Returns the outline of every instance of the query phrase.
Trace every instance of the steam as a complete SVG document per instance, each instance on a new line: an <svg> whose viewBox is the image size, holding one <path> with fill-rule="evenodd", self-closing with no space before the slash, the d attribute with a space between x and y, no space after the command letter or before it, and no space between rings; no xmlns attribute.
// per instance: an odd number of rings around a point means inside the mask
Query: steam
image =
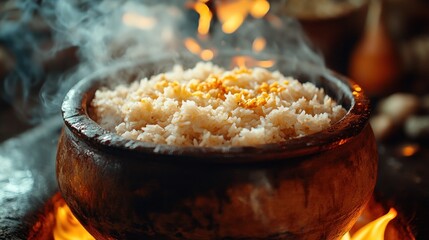
<svg viewBox="0 0 429 240"><path fill-rule="evenodd" d="M214 26L213 41L215 45L220 45L219 48L225 51L250 52L252 49L253 39L262 38L266 40L266 46L262 51L257 53L255 57L262 56L272 56L276 57L278 56L310 63L320 66L324 65L324 61L321 55L312 46L310 42L307 38L298 21L293 18L285 16L278 16L271 14L264 19L251 19L244 22L241 26L234 34L228 35L225 34L221 31L220 26Z"/></svg>
<svg viewBox="0 0 429 240"><path fill-rule="evenodd" d="M264 58L268 56L282 56L323 66L323 58L312 48L296 20L284 16L280 17L271 12L264 19L253 19L249 17L237 31L232 34L223 33L219 24L213 19L208 38L200 38L196 32L198 21L198 14L188 7L190 2L186 0L154 1L120 0L43 0L39 1L27 0L11 0L0 6L0 45L8 49L16 62L13 70L4 81L1 95L14 104L16 109L31 122L36 123L48 117L59 113L60 106L66 92L78 81L96 72L103 72L122 62L131 62L143 59L149 60L161 55L176 55L184 52L189 53L183 43L184 38L192 37L203 47L213 49L217 57L225 53L252 53L252 42L259 37L263 37L267 43L265 48L258 54ZM51 59L63 59L64 64Z"/></svg>
<svg viewBox="0 0 429 240"><path fill-rule="evenodd" d="M133 1L98 1L84 0L80 1L58 0L45 0L37 4L33 1L11 1L2 9L0 28L0 42L5 44L15 58L17 63L14 70L7 76L2 87L3 95L8 101L13 102L18 110L32 122L37 122L50 115L58 113L64 95L77 81L94 72L106 69L121 61L130 61L151 56L159 53L172 52L177 44L175 37L180 29L183 22L183 13L179 11L178 5L165 5L162 1L155 5L146 5ZM123 23L123 18L125 13L133 13L152 18L156 25L148 29L140 29L134 26L128 26ZM49 60L62 54L65 62L74 62L73 66L58 73L49 70ZM34 21L43 26L47 26L45 31L34 27Z"/></svg>

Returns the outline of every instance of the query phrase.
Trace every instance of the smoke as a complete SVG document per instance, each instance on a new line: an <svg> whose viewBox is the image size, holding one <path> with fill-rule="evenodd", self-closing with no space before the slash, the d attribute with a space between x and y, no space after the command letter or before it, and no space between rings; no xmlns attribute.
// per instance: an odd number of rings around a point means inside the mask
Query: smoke
<svg viewBox="0 0 429 240"><path fill-rule="evenodd" d="M82 0L78 1L60 0L46 0L38 2L25 0L9 1L2 5L0 25L0 42L11 54L15 59L16 63L12 72L7 76L2 85L2 95L6 100L11 102L21 114L33 123L39 122L47 116L58 113L63 98L68 89L81 79L94 72L109 68L117 62L148 57L158 53L172 52L177 44L175 37L182 28L183 20L183 14L177 6L185 4L175 0L176 5L168 5L159 0L156 5L144 4L137 1L102 1ZM126 24L125 15L144 16L146 20L152 22L147 28L130 23Z"/></svg>
<svg viewBox="0 0 429 240"><path fill-rule="evenodd" d="M186 0L154 1L120 0L10 0L0 5L0 44L10 52L14 59L15 65L0 87L4 98L13 104L18 111L31 122L36 123L59 112L61 103L66 92L78 81L93 73L110 69L120 62L129 62L152 58L159 55L176 55L182 52L190 52L183 46L183 39L190 37L196 39L201 46L212 49L216 55L250 53L262 56L280 56L323 65L323 59L310 45L296 20L284 16L280 17L271 13L262 19L248 18L238 30L232 34L223 34L219 22L213 19L209 37L200 38L196 31L198 23L198 14L188 7L191 1ZM252 42L261 36L266 40L266 48L256 54L252 50Z"/></svg>

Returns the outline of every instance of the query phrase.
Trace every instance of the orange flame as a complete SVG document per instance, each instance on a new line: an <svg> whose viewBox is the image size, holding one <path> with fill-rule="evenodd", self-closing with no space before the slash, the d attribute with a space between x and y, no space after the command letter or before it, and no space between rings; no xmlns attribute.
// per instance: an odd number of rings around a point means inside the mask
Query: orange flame
<svg viewBox="0 0 429 240"><path fill-rule="evenodd" d="M184 41L185 46L191 53L198 54L201 52L201 48L199 44L194 39L190 38L186 38Z"/></svg>
<svg viewBox="0 0 429 240"><path fill-rule="evenodd" d="M56 223L54 228L53 233L54 240L95 240L83 227L74 216L69 208L66 204L62 197L59 201L55 202L55 215ZM389 222L397 216L397 213L395 209L391 208L389 212L383 216L367 224L355 232L352 236L348 233L341 238L341 240L384 240L384 236L386 228Z"/></svg>
<svg viewBox="0 0 429 240"><path fill-rule="evenodd" d="M191 38L187 38L184 40L184 44L187 49L192 53L199 56L202 60L207 61L208 61L212 60L215 54L213 50L209 49L202 49L202 48L195 39Z"/></svg>
<svg viewBox="0 0 429 240"><path fill-rule="evenodd" d="M255 18L261 18L265 16L268 12L270 8L270 3L264 0L257 0L255 1L254 1L250 9L250 14Z"/></svg>
<svg viewBox="0 0 429 240"><path fill-rule="evenodd" d="M249 56L236 56L232 58L232 63L233 67L245 68L248 67L258 67L269 68L273 66L274 66L275 62L274 60L257 60Z"/></svg>
<svg viewBox="0 0 429 240"><path fill-rule="evenodd" d="M222 26L222 31L228 34L235 32L241 25L248 14L250 6L250 0L236 0L234 1L223 0L219 1L216 1L216 13L219 20Z"/></svg>
<svg viewBox="0 0 429 240"><path fill-rule="evenodd" d="M270 8L270 3L266 0L236 0L232 1L228 0L217 0L215 2L217 15L224 33L230 34L236 31L242 24L249 14L255 18L262 18L267 14ZM199 39L204 39L207 35L209 33L211 21L213 17L213 14L207 4L211 0L197 0L196 2L189 5L188 6L196 11L199 15L198 29ZM215 51L211 49L203 49L199 43L194 39L188 38L184 40L185 47L192 53L199 56L202 60L207 61L212 60L215 55ZM264 38L256 38L253 44L253 52L260 52L265 48L266 42ZM262 61L255 66L270 67L274 65L274 61ZM246 66L245 61L239 58L235 60L238 61L236 65L244 67Z"/></svg>
<svg viewBox="0 0 429 240"><path fill-rule="evenodd" d="M395 209L391 208L388 213L381 217L369 223L357 231L351 236L348 232L347 234L343 236L341 240L384 240L384 236L386 228L389 222L397 216L397 212Z"/></svg>
<svg viewBox="0 0 429 240"><path fill-rule="evenodd" d="M230 34L236 31L242 24L246 18L249 14L255 18L261 18L265 16L268 12L270 8L270 3L266 0L236 0L234 1L217 1L216 8L217 15L222 25L222 29L224 33Z"/></svg>
<svg viewBox="0 0 429 240"><path fill-rule="evenodd" d="M156 24L156 19L155 19L151 17L143 16L139 14L130 12L123 14L122 21L123 23L128 26L138 28L144 30L148 30L153 29L153 28Z"/></svg>
<svg viewBox="0 0 429 240"><path fill-rule="evenodd" d="M263 61L258 61L258 66L261 67L265 68L269 68L273 66L274 66L275 62L276 61L270 60L265 60Z"/></svg>
<svg viewBox="0 0 429 240"><path fill-rule="evenodd" d="M234 32L240 27L243 22L245 18L245 15L237 13L238 14L233 14L231 15L223 22L222 27L222 31L225 33L230 34Z"/></svg>
<svg viewBox="0 0 429 240"><path fill-rule="evenodd" d="M56 222L55 227L53 231L53 236L55 240L95 240L95 238L90 235L74 216L64 201L63 200L56 203L55 216Z"/></svg>
<svg viewBox="0 0 429 240"><path fill-rule="evenodd" d="M258 38L257 38L253 41L252 48L255 53L256 51L256 53L261 51L265 48L266 44L266 40L264 38L260 37Z"/></svg>
<svg viewBox="0 0 429 240"><path fill-rule="evenodd" d="M214 56L214 52L212 50L208 49L203 49L205 50L201 51L200 55L201 59L205 60L206 61L212 60Z"/></svg>
<svg viewBox="0 0 429 240"><path fill-rule="evenodd" d="M225 33L230 34L236 31L242 24L249 14L255 18L261 18L265 16L268 12L270 8L270 3L266 0L236 0L232 1L228 0L215 0L216 9L216 13L220 22L222 26L222 31ZM199 14L198 33L202 35L207 35L210 29L211 21L213 17L213 14L207 4L208 0L199 0L190 6Z"/></svg>
<svg viewBox="0 0 429 240"><path fill-rule="evenodd" d="M237 57L233 57L232 62L234 66L238 66L240 68L246 68L246 57L240 56L235 56Z"/></svg>
<svg viewBox="0 0 429 240"><path fill-rule="evenodd" d="M195 10L199 15L198 34L204 35L208 34L212 17L212 13L206 3L207 1L200 0L199 2L195 3L193 7L194 7Z"/></svg>

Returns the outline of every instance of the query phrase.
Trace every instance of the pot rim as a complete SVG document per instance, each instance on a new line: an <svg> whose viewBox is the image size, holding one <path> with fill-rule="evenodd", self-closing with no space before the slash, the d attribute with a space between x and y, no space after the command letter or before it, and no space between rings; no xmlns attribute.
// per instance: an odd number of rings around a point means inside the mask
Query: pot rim
<svg viewBox="0 0 429 240"><path fill-rule="evenodd" d="M62 116L67 130L76 138L94 148L116 154L124 154L141 158L150 155L156 155L168 158L180 156L180 159L193 160L203 163L243 163L295 158L311 155L341 146L359 134L368 124L370 112L369 100L365 95L360 86L348 78L333 71L307 63L297 63L307 69L323 70L323 79L336 86L351 103L347 113L343 118L326 129L316 133L286 140L281 142L251 146L221 146L207 147L170 145L126 139L115 133L104 129L89 116L89 103L92 99L89 93L98 89L97 85L103 77L120 70L144 64L154 63L165 58L161 57L149 61L129 62L123 62L112 67L94 73L81 80L69 90L62 104Z"/></svg>

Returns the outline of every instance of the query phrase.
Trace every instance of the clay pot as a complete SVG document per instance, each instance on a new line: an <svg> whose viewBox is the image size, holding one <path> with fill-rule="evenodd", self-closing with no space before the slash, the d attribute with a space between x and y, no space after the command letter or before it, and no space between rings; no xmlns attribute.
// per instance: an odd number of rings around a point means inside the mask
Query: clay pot
<svg viewBox="0 0 429 240"><path fill-rule="evenodd" d="M107 84L106 78L113 79L134 72L143 72L150 75L156 69L162 72L178 60L164 60L112 68L107 72L90 77L81 81L68 93L62 108L65 125L60 138L57 159L57 176L60 191L72 211L90 233L97 239L324 239L338 239L350 229L371 197L376 180L377 156L375 140L368 122L369 112L368 101L358 86L343 77L328 71L324 77L312 77L307 73L324 72L319 68L304 64L298 64L279 59L277 61L280 70L303 81L310 80L323 87L333 97L350 110L341 121L318 133L274 144L244 147L179 147L127 140L102 128L92 120L89 104L97 88Z"/></svg>

